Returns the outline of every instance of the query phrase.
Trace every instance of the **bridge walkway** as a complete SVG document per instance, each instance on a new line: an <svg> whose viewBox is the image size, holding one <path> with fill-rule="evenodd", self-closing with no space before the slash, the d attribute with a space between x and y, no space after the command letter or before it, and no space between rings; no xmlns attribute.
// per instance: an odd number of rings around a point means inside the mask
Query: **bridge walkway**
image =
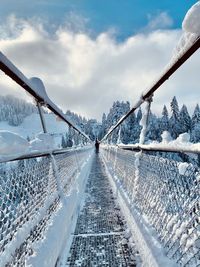
<svg viewBox="0 0 200 267"><path fill-rule="evenodd" d="M94 159L86 187L85 196L85 201L78 217L69 254L62 266L75 267L81 266L84 267L108 266L117 267L131 267L140 266L136 263L139 262L139 256L135 249L135 245L131 242L130 244L129 239L130 235L123 217L114 195L107 176L106 175L102 160L100 158L99 154L97 154Z"/></svg>

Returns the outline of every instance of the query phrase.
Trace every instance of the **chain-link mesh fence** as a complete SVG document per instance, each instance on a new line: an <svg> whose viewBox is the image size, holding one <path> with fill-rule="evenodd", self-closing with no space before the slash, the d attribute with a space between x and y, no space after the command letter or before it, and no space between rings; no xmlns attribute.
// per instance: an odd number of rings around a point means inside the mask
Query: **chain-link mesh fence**
<svg viewBox="0 0 200 267"><path fill-rule="evenodd" d="M190 163L184 171L180 171L180 162L139 152L138 153L120 149L114 146L105 146L102 150L105 160L113 176L123 188L130 202L147 218L149 223L156 231L161 242L165 248L168 256L176 261L181 266L200 266L200 169Z"/></svg>
<svg viewBox="0 0 200 267"><path fill-rule="evenodd" d="M26 257L33 253L33 242L44 237L44 232L48 227L50 219L56 212L61 204L61 200L58 188L58 182L56 178L55 171L51 156L45 156L45 157L21 160L0 164L0 266L25 266ZM65 153L54 156L57 167L57 175L61 182L61 188L65 195L70 194L70 190L75 186L76 178L82 167L91 153L91 148L79 148L81 149L72 150Z"/></svg>

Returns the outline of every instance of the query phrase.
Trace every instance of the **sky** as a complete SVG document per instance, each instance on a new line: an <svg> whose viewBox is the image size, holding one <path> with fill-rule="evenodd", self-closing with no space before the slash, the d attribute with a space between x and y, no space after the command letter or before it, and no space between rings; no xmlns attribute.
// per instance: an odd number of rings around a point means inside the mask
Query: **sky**
<svg viewBox="0 0 200 267"><path fill-rule="evenodd" d="M23 0L14 1L10 0L0 0L1 5L0 14L0 50L28 77L36 76L41 78L45 85L47 93L54 102L65 111L70 109L89 118L96 118L100 120L103 112L108 112L113 102L117 100L130 101L132 106L143 90L147 89L171 60L182 33L182 22L187 11L196 1L178 1L164 0L160 1L134 0L38 0L31 1ZM181 104L188 104L191 113L198 99L199 79L198 71L200 60L199 51L155 94L153 109L157 114L161 111L163 104L168 104L175 94ZM2 73L0 73L0 94L10 94L27 99L27 95Z"/></svg>

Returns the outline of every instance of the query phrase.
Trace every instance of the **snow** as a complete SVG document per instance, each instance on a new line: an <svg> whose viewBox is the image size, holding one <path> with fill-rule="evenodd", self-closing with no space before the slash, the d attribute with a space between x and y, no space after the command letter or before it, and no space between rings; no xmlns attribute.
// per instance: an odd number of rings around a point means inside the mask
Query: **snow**
<svg viewBox="0 0 200 267"><path fill-rule="evenodd" d="M186 149L198 149L200 148L200 144L196 143L196 144L191 143L190 140L190 135L187 133L183 133L181 134L174 140L171 139L170 134L169 132L165 131L164 133L163 131L162 138L163 138L161 143L154 144L155 148L157 145L158 147L161 146L164 148L173 148L181 150L179 151Z"/></svg>
<svg viewBox="0 0 200 267"><path fill-rule="evenodd" d="M190 141L190 135L188 133L184 133L182 134L181 134L177 137L176 142L179 142L180 144L185 143L189 143Z"/></svg>
<svg viewBox="0 0 200 267"><path fill-rule="evenodd" d="M187 32L183 32L183 34L182 34L178 43L174 51L174 60L178 54L178 56L180 56L190 47L191 47L196 40L197 39L197 35L193 33Z"/></svg>
<svg viewBox="0 0 200 267"><path fill-rule="evenodd" d="M172 141L172 139L171 135L168 131L164 131L161 135L162 139L162 143L165 144L167 144Z"/></svg>
<svg viewBox="0 0 200 267"><path fill-rule="evenodd" d="M200 36L200 3L199 1L191 7L188 11L183 21L182 26L184 31L186 32L193 33L199 36Z"/></svg>
<svg viewBox="0 0 200 267"><path fill-rule="evenodd" d="M138 181L140 177L139 169L140 165L140 159L142 155L142 151L141 151L137 153L135 153L135 159L134 163L135 167L135 176L133 190L133 197L136 197L138 184Z"/></svg>
<svg viewBox="0 0 200 267"><path fill-rule="evenodd" d="M200 182L200 175L199 173L196 177L197 182Z"/></svg>
<svg viewBox="0 0 200 267"><path fill-rule="evenodd" d="M145 108L143 113L142 118L140 122L140 124L142 127L140 135L140 139L139 142L140 144L144 144L145 140L145 138L147 127L148 114L150 109L150 102L148 102L150 101L146 102Z"/></svg>
<svg viewBox="0 0 200 267"><path fill-rule="evenodd" d="M27 139L27 136L31 137L29 138L34 138L36 133L37 134L39 133L43 130L42 129L40 118L38 114L30 114L32 115L26 117L20 126L12 126L10 125L6 122L0 122L0 130L7 130L20 135ZM48 132L50 133L61 134L68 132L68 128L67 124L63 121L57 119L57 118L54 114L50 113L51 114L44 114L44 116Z"/></svg>
<svg viewBox="0 0 200 267"><path fill-rule="evenodd" d="M49 133L45 134L44 133L40 133L42 129L40 119L38 114L32 114L26 117L21 125L17 126L11 126L6 122L0 122L0 160L7 160L5 159L11 157L13 158L25 155L31 152L42 151L47 151L51 150L58 149L61 143L62 135L65 135L68 131L68 127L66 123L62 121L58 120L54 114L44 114L47 127ZM27 136L31 139L30 143L26 140Z"/></svg>
<svg viewBox="0 0 200 267"><path fill-rule="evenodd" d="M12 126L10 125L6 122L0 122L0 130L5 130L16 134L22 136L20 137L27 138L28 135L31 140L37 138L39 133L42 132L42 128L40 118L38 114L33 113L29 116L26 117L22 123L18 126ZM62 135L65 135L68 130L68 126L64 121L60 120L58 120L56 116L54 114L50 113L48 114L44 114L44 116L48 132L54 136L54 140L56 144L61 144Z"/></svg>
<svg viewBox="0 0 200 267"><path fill-rule="evenodd" d="M176 150L179 151L198 152L200 151L200 143L192 143L189 141L190 137L191 136L187 133L180 134L177 138L177 139L169 141L171 140L170 135L166 130L163 135L162 133L162 142L160 142L154 141L144 145L137 143L133 145L118 145L125 148L139 149L154 150L163 150L172 151Z"/></svg>
<svg viewBox="0 0 200 267"><path fill-rule="evenodd" d="M30 81L32 85L32 88L33 86L35 93L36 91L38 95L41 96L42 96L43 99L47 101L44 102L48 102L49 98L47 95L45 87L41 79L36 77L32 77L31 79L30 77Z"/></svg>
<svg viewBox="0 0 200 267"><path fill-rule="evenodd" d="M11 126L6 122L0 122L0 160L3 161L22 156L32 152L38 152L51 151L60 148L62 136L64 136L68 131L68 126L64 121L58 120L54 114L44 114L45 119L47 127L49 133L41 133L42 129L40 119L38 114L32 114L25 118L23 122L18 126ZM30 142L27 141L27 137L31 138Z"/></svg>
<svg viewBox="0 0 200 267"><path fill-rule="evenodd" d="M200 3L199 1L189 9L182 23L183 34L182 35L180 38L179 42L174 51L174 55L169 65L173 64L176 60L186 52L194 43L200 35Z"/></svg>
<svg viewBox="0 0 200 267"><path fill-rule="evenodd" d="M55 178L56 178L56 180L58 195L59 195L64 208L66 208L66 200L62 187L61 180L59 176L59 173L55 158L51 153L52 166Z"/></svg>
<svg viewBox="0 0 200 267"><path fill-rule="evenodd" d="M3 157L11 155L19 155L27 153L29 150L29 142L25 139L19 135L11 132L10 131L0 130L0 157Z"/></svg>
<svg viewBox="0 0 200 267"><path fill-rule="evenodd" d="M190 165L191 164L186 163L188 162L182 162L184 163L179 163L178 168L180 176L181 175L187 175L187 170Z"/></svg>
<svg viewBox="0 0 200 267"><path fill-rule="evenodd" d="M30 151L39 151L52 150L60 148L56 144L54 138L51 134L45 133L41 133L37 135L36 134L36 138L30 141L30 148L29 146Z"/></svg>
<svg viewBox="0 0 200 267"><path fill-rule="evenodd" d="M28 221L20 228L18 230L15 234L14 239L8 245L6 250L1 254L0 261L0 266L5 266L7 262L8 262L12 259L15 252L17 248L21 247L20 246L29 235L31 231L34 227L36 225L43 219L45 215L47 210L54 201L57 196L57 195L56 191L54 194L52 194L44 204L44 206L40 209L38 210L37 214L33 217ZM37 266L41 266L43 265L39 265Z"/></svg>

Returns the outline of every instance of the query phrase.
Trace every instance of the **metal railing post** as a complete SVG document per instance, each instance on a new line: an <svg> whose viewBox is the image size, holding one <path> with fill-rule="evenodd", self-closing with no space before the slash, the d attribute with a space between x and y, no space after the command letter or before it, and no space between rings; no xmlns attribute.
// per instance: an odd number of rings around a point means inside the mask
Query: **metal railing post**
<svg viewBox="0 0 200 267"><path fill-rule="evenodd" d="M65 198L62 186L60 180L58 169L58 168L54 155L51 153L49 153L51 160L52 165L53 173L56 179L57 190L62 202L63 202L64 205L65 199ZM42 104L41 102L37 101L37 105L41 122L43 130L43 131L45 134L48 133L44 116L41 104Z"/></svg>
<svg viewBox="0 0 200 267"><path fill-rule="evenodd" d="M42 126L43 132L46 133L47 133L47 129L44 116L42 109L41 103L38 101L37 102L37 106L39 113L40 119Z"/></svg>

